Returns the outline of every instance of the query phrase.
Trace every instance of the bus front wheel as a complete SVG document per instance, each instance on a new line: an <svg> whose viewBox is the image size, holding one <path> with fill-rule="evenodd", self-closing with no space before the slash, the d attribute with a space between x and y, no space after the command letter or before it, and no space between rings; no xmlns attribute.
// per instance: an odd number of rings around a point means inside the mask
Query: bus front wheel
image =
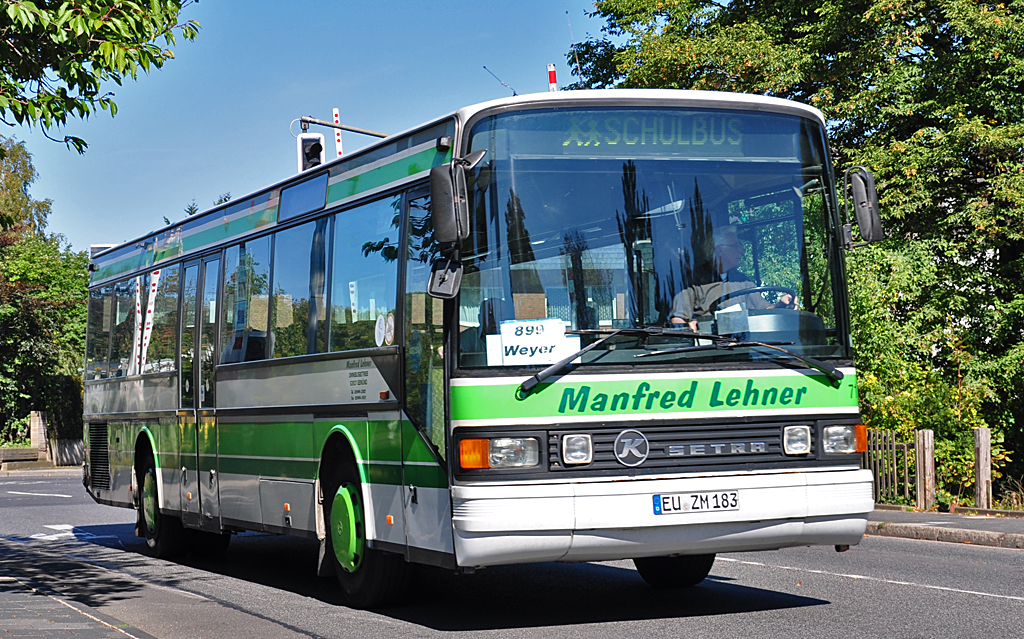
<svg viewBox="0 0 1024 639"><path fill-rule="evenodd" d="M344 464L324 494L324 518L327 525L327 537L329 552L336 576L349 606L361 609L382 606L397 602L404 590L407 576L407 565L403 556L370 548L365 538L365 524L362 494L358 472L349 464Z"/></svg>
<svg viewBox="0 0 1024 639"><path fill-rule="evenodd" d="M160 512L159 488L157 483L155 465L152 453L147 450L136 470L137 477L141 469L142 478L139 485L138 507L138 526L146 542L148 550L153 556L164 559L183 554L185 550L185 532L180 519Z"/></svg>
<svg viewBox="0 0 1024 639"><path fill-rule="evenodd" d="M671 589L695 586L704 580L709 574L715 560L716 554L707 554L703 555L692 555L638 558L632 559L639 574L650 586L660 589Z"/></svg>

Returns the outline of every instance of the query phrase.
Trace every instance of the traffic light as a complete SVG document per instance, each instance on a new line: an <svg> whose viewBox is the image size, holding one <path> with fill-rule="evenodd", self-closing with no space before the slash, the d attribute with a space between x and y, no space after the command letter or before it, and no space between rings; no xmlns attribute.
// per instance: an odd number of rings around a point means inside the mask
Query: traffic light
<svg viewBox="0 0 1024 639"><path fill-rule="evenodd" d="M297 138L298 170L301 172L322 164L325 162L325 153L324 136L319 133L310 133L306 132L300 134Z"/></svg>

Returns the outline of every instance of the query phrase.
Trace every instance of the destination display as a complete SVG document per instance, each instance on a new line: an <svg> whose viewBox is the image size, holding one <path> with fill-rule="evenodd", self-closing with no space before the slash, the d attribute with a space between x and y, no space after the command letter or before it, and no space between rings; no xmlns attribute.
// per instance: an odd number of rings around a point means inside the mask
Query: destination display
<svg viewBox="0 0 1024 639"><path fill-rule="evenodd" d="M742 113L730 110L694 109L580 109L539 112L517 112L489 118L474 127L472 149L489 149L495 159L562 156L595 158L606 157L675 157L709 159L765 158L794 160L798 155L800 138L812 132L817 125L803 118L779 114Z"/></svg>

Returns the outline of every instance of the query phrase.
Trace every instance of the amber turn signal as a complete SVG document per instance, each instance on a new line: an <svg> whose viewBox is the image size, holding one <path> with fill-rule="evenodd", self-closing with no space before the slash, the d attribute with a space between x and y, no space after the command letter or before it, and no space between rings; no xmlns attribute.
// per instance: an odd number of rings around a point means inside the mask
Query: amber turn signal
<svg viewBox="0 0 1024 639"><path fill-rule="evenodd" d="M856 424L855 429L856 453L864 453L867 449L867 445L866 426L863 424Z"/></svg>
<svg viewBox="0 0 1024 639"><path fill-rule="evenodd" d="M463 439L460 443L460 466L464 469L486 469L490 467L489 462L489 439Z"/></svg>

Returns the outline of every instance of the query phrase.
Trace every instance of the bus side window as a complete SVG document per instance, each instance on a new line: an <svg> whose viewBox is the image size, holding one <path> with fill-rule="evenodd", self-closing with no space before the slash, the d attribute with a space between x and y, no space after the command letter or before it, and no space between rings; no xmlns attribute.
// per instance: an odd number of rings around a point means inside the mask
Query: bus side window
<svg viewBox="0 0 1024 639"><path fill-rule="evenodd" d="M437 252L436 245L432 240L430 220L429 194L409 200L408 244L409 242L404 313L406 326L405 371L405 400L407 413L415 426L425 433L441 455L445 455L444 409L443 326L443 300L428 297L426 290L431 264Z"/></svg>
<svg viewBox="0 0 1024 639"><path fill-rule="evenodd" d="M266 236L229 247L225 252L224 278L223 287L221 356L219 362L224 364L265 359L268 352L273 352L272 346L267 348L267 340L273 336L268 331L269 297L270 237Z"/></svg>
<svg viewBox="0 0 1024 639"><path fill-rule="evenodd" d="M145 316L149 318L144 324L142 338L141 373L167 372L175 370L175 357L177 334L178 291L180 266L176 264L156 270L149 274L149 290L143 305L151 304L151 308ZM152 322L146 327L146 322Z"/></svg>
<svg viewBox="0 0 1024 639"><path fill-rule="evenodd" d="M89 295L87 333L87 342L85 376L85 380L95 380L107 378L108 372L113 288L109 285L105 287L91 291Z"/></svg>
<svg viewBox="0 0 1024 639"><path fill-rule="evenodd" d="M332 288L329 350L333 352L347 350L391 346L394 342L394 331L384 331L389 321L393 328L396 298L399 234L402 196L392 196L336 214L332 269Z"/></svg>
<svg viewBox="0 0 1024 639"><path fill-rule="evenodd" d="M149 276L140 276L118 282L113 285L113 310L109 377L121 377L138 374L140 327L142 320L139 310L141 306L140 296L144 294Z"/></svg>
<svg viewBox="0 0 1024 639"><path fill-rule="evenodd" d="M325 296L328 217L277 232L274 245L273 294L273 357L285 357L317 353L326 351L324 343L325 331L320 330L320 324L326 319Z"/></svg>

